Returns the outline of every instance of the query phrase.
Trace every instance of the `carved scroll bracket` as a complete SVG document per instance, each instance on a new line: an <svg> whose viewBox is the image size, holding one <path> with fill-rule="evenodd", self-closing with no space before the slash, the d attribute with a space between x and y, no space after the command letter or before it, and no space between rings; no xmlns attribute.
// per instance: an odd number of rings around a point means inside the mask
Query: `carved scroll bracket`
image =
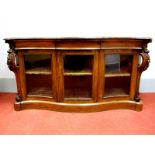
<svg viewBox="0 0 155 155"><path fill-rule="evenodd" d="M136 101L140 101L139 91L140 79L141 75L143 71L147 70L147 69L149 66L150 61L150 57L148 53L149 53L149 51L145 46L142 50L142 53L141 51L140 55L142 59L142 63L140 64L139 64L138 68L137 83L136 92L135 99Z"/></svg>
<svg viewBox="0 0 155 155"><path fill-rule="evenodd" d="M149 50L147 48L143 48L142 53L141 51L140 55L142 58L142 62L139 66L138 68L140 72L141 73L147 69L149 65L150 61L150 57L148 53L149 53Z"/></svg>
<svg viewBox="0 0 155 155"><path fill-rule="evenodd" d="M17 71L17 67L15 62L16 56L15 51L13 49L9 49L8 53L7 62L8 67L11 71L16 72Z"/></svg>
<svg viewBox="0 0 155 155"><path fill-rule="evenodd" d="M19 75L18 70L19 68L16 64L16 54L14 48L15 48L13 43L11 43L9 44L10 48L8 52L7 63L9 69L15 73L16 80L17 84L17 92L18 90L16 97L16 101L19 102L22 100L21 90L20 87L18 83L19 83Z"/></svg>

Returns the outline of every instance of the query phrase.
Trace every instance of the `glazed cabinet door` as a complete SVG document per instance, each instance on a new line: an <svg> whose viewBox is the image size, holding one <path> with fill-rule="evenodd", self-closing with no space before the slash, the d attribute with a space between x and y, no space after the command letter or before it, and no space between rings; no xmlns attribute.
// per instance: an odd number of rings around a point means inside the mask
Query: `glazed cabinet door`
<svg viewBox="0 0 155 155"><path fill-rule="evenodd" d="M98 52L96 51L59 51L58 55L59 75L59 101L68 102L73 102L71 103L78 102L95 102L97 97L97 84L98 64Z"/></svg>
<svg viewBox="0 0 155 155"><path fill-rule="evenodd" d="M102 77L98 80L100 80L99 85L99 98L100 100L104 100L112 98L127 99L134 99L136 86L136 80L138 64L138 51L134 50L102 50L100 54L100 65L102 69L100 71L99 76Z"/></svg>
<svg viewBox="0 0 155 155"><path fill-rule="evenodd" d="M48 50L25 50L20 52L21 54L21 65L19 66L23 66L23 68L20 72L22 77L21 79L26 82L24 83L26 84L22 84L23 90L23 95L25 99L28 98L47 98L55 100L56 98L56 73L55 68L56 70L55 64L56 66L56 60L54 51Z"/></svg>

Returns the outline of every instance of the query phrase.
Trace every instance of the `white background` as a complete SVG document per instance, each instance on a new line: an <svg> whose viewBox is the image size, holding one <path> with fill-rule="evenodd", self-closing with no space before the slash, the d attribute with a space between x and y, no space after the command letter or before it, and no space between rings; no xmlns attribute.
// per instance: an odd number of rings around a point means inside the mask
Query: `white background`
<svg viewBox="0 0 155 155"><path fill-rule="evenodd" d="M2 155L57 155L154 155L155 153L154 145L155 141L154 136L104 136L100 135L96 136L91 136L87 135L83 136L78 135L76 136L65 136L61 135L57 136L52 136L48 135L46 136L13 136L9 137L9 138L5 136L0 139L1 149L0 151Z"/></svg>
<svg viewBox="0 0 155 155"><path fill-rule="evenodd" d="M113 37L148 37L155 38L155 21L154 23L155 7L153 0L87 0L22 0L0 0L0 78L14 78L14 74L10 72L6 65L8 45L4 43L4 38L13 37L106 37L104 36ZM155 78L154 70L155 62L155 47L154 42L148 46L150 51L151 61L150 67L147 71L143 73L142 78L149 79Z"/></svg>
<svg viewBox="0 0 155 155"><path fill-rule="evenodd" d="M26 0L0 0L0 78L14 78L14 74L9 71L6 64L8 45L4 43L3 39L7 37L73 37L103 37L107 36L112 37L150 37L155 38L155 9L154 0L75 0ZM154 154L154 137L149 138L131 137L133 138L125 137L120 139L120 137L115 138L103 137L100 136L100 139L89 137L91 138L83 137L76 138L74 137L70 138L66 137L61 138L51 137L47 139L32 137L14 137L10 138L3 137L0 138L1 154L69 154L110 154L117 154L122 155L127 154ZM155 45L153 43L149 45L151 60L150 68L143 74L142 78L148 79L151 78L155 78L154 70L155 62Z"/></svg>

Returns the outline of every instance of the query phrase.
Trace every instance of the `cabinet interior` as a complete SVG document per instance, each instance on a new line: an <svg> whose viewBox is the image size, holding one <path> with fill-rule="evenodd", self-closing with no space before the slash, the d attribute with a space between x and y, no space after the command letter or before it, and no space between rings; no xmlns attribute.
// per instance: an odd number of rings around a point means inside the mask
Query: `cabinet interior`
<svg viewBox="0 0 155 155"><path fill-rule="evenodd" d="M29 55L24 55L25 68L26 80L27 95L30 96L47 96L51 97L52 95L52 82L53 84L52 75L52 69L51 58L52 58L50 54L27 54Z"/></svg>
<svg viewBox="0 0 155 155"><path fill-rule="evenodd" d="M133 59L133 55L119 54L106 54L105 57L105 65L104 63L105 71L105 76L104 80L105 82L103 89L104 94L102 95L106 98L107 97L124 96L129 96L130 94L130 86L132 70Z"/></svg>
<svg viewBox="0 0 155 155"><path fill-rule="evenodd" d="M64 98L69 99L91 99L93 90L93 76L94 55L67 54L63 54L63 76L64 88ZM103 66L99 66L99 70L103 68L104 79L103 92L103 98L119 96L130 96L130 86L132 69L132 65L133 55L127 55L117 53L119 54L105 54L105 58ZM25 68L26 77L26 81L27 95L30 96L52 96L53 88L52 62L52 58L51 54L28 54L24 56Z"/></svg>

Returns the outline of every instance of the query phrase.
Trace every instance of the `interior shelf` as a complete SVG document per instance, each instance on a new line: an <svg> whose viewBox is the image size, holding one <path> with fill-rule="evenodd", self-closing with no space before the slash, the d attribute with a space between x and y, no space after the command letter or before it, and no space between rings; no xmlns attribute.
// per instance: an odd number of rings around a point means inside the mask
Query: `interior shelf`
<svg viewBox="0 0 155 155"><path fill-rule="evenodd" d="M64 75L67 76L79 76L92 75L92 74L91 70L65 70Z"/></svg>
<svg viewBox="0 0 155 155"><path fill-rule="evenodd" d="M34 68L28 69L24 72L26 72L26 74L41 74L50 75L51 73L51 68L49 67L38 67Z"/></svg>
<svg viewBox="0 0 155 155"><path fill-rule="evenodd" d="M127 90L122 88L107 88L105 92L104 97L112 97L125 96L129 96L129 94Z"/></svg>
<svg viewBox="0 0 155 155"><path fill-rule="evenodd" d="M31 55L26 55L24 56L25 66L25 70L26 74L40 74L47 75L51 74L52 70L51 68L52 66L51 62L51 58L50 54L39 54L37 55L33 54L29 54Z"/></svg>
<svg viewBox="0 0 155 155"><path fill-rule="evenodd" d="M125 72L120 72L118 73L107 73L106 72L105 77L122 77L120 76L124 77L128 77L131 76L131 73Z"/></svg>
<svg viewBox="0 0 155 155"><path fill-rule="evenodd" d="M50 89L47 87L39 87L37 88L33 88L29 89L28 93L26 94L29 96L51 96L52 94L51 89Z"/></svg>
<svg viewBox="0 0 155 155"><path fill-rule="evenodd" d="M65 55L64 58L64 75L67 76L77 76L92 75L93 73L92 74L93 68L93 56L91 55Z"/></svg>

